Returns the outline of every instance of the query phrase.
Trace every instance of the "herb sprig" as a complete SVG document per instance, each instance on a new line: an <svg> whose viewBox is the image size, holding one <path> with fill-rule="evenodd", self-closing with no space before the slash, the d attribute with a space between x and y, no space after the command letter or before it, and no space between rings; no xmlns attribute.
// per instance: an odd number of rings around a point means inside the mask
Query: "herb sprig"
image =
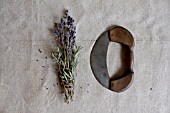
<svg viewBox="0 0 170 113"><path fill-rule="evenodd" d="M55 23L56 30L55 31L54 36L56 40L57 44L54 48L52 52L52 56L54 61L57 65L58 66L58 70L62 83L61 83L63 86L66 99L67 103L68 102L73 99L74 91L74 86L75 80L74 75L74 71L76 68L78 62L77 59L78 53L81 48L81 47L76 45L76 35L75 37L76 32L76 28L74 25L74 19L70 16L68 14L68 10L66 10L65 15L61 18L61 22L59 23Z"/></svg>

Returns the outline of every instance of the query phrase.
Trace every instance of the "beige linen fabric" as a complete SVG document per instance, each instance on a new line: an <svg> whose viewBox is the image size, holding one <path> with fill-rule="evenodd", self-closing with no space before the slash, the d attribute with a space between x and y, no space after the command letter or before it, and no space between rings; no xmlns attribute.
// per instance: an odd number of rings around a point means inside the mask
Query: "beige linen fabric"
<svg viewBox="0 0 170 113"><path fill-rule="evenodd" d="M170 0L0 0L0 113L170 113ZM128 29L133 34L135 41L134 55L135 59L134 64L135 78L131 87L124 92L119 94L108 90L103 87L98 83L93 74L90 67L90 53L95 42L99 35L108 27L115 24L120 25ZM76 81L74 101L69 104L65 103L61 91L56 73L55 66L51 58L51 49L55 44L53 36L54 22L59 22L65 8L70 11L70 15L74 17L77 28L77 44L83 46L83 48L80 53L79 62L76 73ZM113 75L120 66L119 62L120 48L119 44L111 43L109 47L108 56L108 68L110 75ZM39 48L43 52L39 53Z"/></svg>

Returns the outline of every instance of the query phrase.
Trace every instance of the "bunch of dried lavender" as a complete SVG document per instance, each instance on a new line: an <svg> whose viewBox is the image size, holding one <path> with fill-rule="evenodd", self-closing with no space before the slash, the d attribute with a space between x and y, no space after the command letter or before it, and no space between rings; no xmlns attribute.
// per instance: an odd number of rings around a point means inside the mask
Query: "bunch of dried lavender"
<svg viewBox="0 0 170 113"><path fill-rule="evenodd" d="M56 25L55 37L57 44L57 45L54 49L52 53L52 58L53 56L54 61L57 65L59 70L59 73L62 83L61 83L63 86L66 99L67 103L68 102L71 100L72 100L74 93L74 80L75 82L74 75L74 71L77 65L77 54L81 47L76 45L76 41L75 40L76 36L75 35L76 31L76 27L74 25L74 19L68 15L68 9L62 19L61 17L61 22L57 24L56 22L55 27Z"/></svg>

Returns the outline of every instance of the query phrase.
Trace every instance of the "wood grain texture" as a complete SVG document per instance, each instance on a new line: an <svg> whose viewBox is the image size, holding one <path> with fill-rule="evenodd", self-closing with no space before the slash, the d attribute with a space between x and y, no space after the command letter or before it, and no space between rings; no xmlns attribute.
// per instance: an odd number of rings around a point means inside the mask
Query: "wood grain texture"
<svg viewBox="0 0 170 113"><path fill-rule="evenodd" d="M124 49L124 54L121 55L123 55L122 57L123 59L121 60L124 60L124 64L123 65L125 70L124 74L110 80L110 86L111 90L116 92L120 92L124 91L129 88L132 83L134 77L133 66L134 57L133 52L134 43L134 39L131 33L126 29L120 26L114 26L113 28L109 30L110 41L120 43L122 46L123 51Z"/></svg>

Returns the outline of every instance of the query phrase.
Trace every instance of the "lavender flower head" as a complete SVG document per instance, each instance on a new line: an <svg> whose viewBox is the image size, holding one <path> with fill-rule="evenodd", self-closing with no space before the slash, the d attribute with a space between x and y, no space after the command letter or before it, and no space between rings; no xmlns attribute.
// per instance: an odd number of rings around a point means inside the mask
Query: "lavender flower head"
<svg viewBox="0 0 170 113"><path fill-rule="evenodd" d="M66 10L65 14L58 25L56 22L55 27L56 25L56 30L54 34L55 37L57 41L57 46L62 47L64 46L65 47L69 50L67 53L67 55L71 55L72 53L73 48L74 50L76 43L75 45L75 40L76 36L75 35L76 31L76 27L74 25L74 19L70 16L68 14L68 10Z"/></svg>

